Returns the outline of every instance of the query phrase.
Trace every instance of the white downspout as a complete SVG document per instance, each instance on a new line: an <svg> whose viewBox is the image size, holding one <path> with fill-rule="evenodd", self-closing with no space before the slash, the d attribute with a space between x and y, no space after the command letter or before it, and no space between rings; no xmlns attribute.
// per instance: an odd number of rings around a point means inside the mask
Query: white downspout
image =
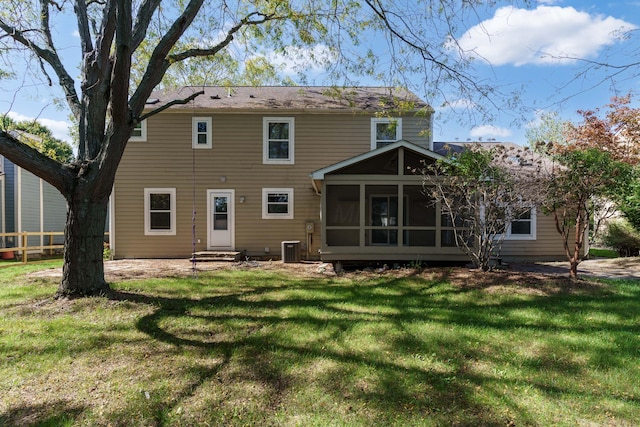
<svg viewBox="0 0 640 427"><path fill-rule="evenodd" d="M109 198L109 247L110 253L112 260L115 256L115 184L112 188L111 194Z"/></svg>

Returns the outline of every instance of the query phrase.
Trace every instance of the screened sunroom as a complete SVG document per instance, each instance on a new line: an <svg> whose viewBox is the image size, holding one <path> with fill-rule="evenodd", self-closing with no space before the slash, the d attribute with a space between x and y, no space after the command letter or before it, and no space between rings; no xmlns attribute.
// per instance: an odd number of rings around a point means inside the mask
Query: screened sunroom
<svg viewBox="0 0 640 427"><path fill-rule="evenodd" d="M456 247L452 226L440 212L440 206L429 199L428 192L423 191L422 178L415 170L422 168L424 162L433 162L442 156L407 141L400 141L311 173L314 187L321 194L322 240L320 257L325 261L462 261L468 258Z"/></svg>

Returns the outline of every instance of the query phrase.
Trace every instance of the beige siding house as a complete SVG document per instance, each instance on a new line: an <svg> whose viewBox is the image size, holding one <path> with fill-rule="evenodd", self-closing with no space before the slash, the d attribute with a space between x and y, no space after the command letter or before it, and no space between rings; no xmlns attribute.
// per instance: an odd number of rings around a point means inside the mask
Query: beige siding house
<svg viewBox="0 0 640 427"><path fill-rule="evenodd" d="M142 122L130 140L118 171L111 202L111 244L115 258L155 258L188 257L200 251L237 251L248 257L282 257L282 248L294 248L299 259L350 260L464 260L463 254L450 242L451 230L443 223L437 206L430 206L421 191L421 179L406 168L442 157L433 151L431 110L427 104L408 91L373 87L337 89L325 87L204 87L154 95L147 103L150 111L199 91L205 92L186 104L175 104ZM528 224L520 224L513 229L530 231L526 235L514 233L504 245L503 255L516 258L563 258L562 247L549 218L534 212ZM295 242L291 247L282 242Z"/></svg>

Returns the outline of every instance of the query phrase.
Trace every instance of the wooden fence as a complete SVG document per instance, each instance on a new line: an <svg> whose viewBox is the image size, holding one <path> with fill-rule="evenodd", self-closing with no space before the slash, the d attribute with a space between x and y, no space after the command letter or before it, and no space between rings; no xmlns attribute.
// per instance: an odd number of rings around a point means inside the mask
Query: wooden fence
<svg viewBox="0 0 640 427"><path fill-rule="evenodd" d="M21 261L25 264L28 260L28 254L49 255L54 255L56 251L64 249L64 243L55 243L55 236L64 236L64 232L16 232L12 233L0 233L0 258L6 260L13 259L16 257L21 257ZM46 242L49 244L33 245L29 245L29 237L38 237L40 242ZM109 233L105 232L105 242L108 242Z"/></svg>

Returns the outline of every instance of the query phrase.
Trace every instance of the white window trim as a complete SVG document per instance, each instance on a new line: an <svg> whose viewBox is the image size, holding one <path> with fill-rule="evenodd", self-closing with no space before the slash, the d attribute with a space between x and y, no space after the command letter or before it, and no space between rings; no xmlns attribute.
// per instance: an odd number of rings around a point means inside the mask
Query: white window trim
<svg viewBox="0 0 640 427"><path fill-rule="evenodd" d="M377 138L377 123L396 123L396 140L392 142L394 142L402 139L402 118L371 118L371 150L376 150L378 141Z"/></svg>
<svg viewBox="0 0 640 427"><path fill-rule="evenodd" d="M263 117L263 164L294 164L295 142L295 117ZM289 159L269 159L269 124L274 122L284 122L289 124Z"/></svg>
<svg viewBox="0 0 640 427"><path fill-rule="evenodd" d="M176 235L176 188L144 188L144 217L145 235ZM155 193L170 194L171 208L170 212L171 216L170 220L171 222L169 230L151 230L150 207L150 195Z"/></svg>
<svg viewBox="0 0 640 427"><path fill-rule="evenodd" d="M262 219L294 219L294 188L262 188ZM268 213L268 195L271 193L288 193L288 212L285 214L278 214Z"/></svg>
<svg viewBox="0 0 640 427"><path fill-rule="evenodd" d="M536 208L531 206L531 219L530 217L531 225L531 234L511 234L512 221L508 223L505 235L505 240L537 240L537 231L536 227L537 221Z"/></svg>
<svg viewBox="0 0 640 427"><path fill-rule="evenodd" d="M212 149L212 117L192 117L192 149ZM205 122L207 126L206 139L206 144L198 144L198 132L197 125L201 122Z"/></svg>
<svg viewBox="0 0 640 427"><path fill-rule="evenodd" d="M146 120L142 120L139 124L140 124L141 131L141 135L139 136L131 136L128 141L137 142L146 142L147 140L147 122Z"/></svg>

